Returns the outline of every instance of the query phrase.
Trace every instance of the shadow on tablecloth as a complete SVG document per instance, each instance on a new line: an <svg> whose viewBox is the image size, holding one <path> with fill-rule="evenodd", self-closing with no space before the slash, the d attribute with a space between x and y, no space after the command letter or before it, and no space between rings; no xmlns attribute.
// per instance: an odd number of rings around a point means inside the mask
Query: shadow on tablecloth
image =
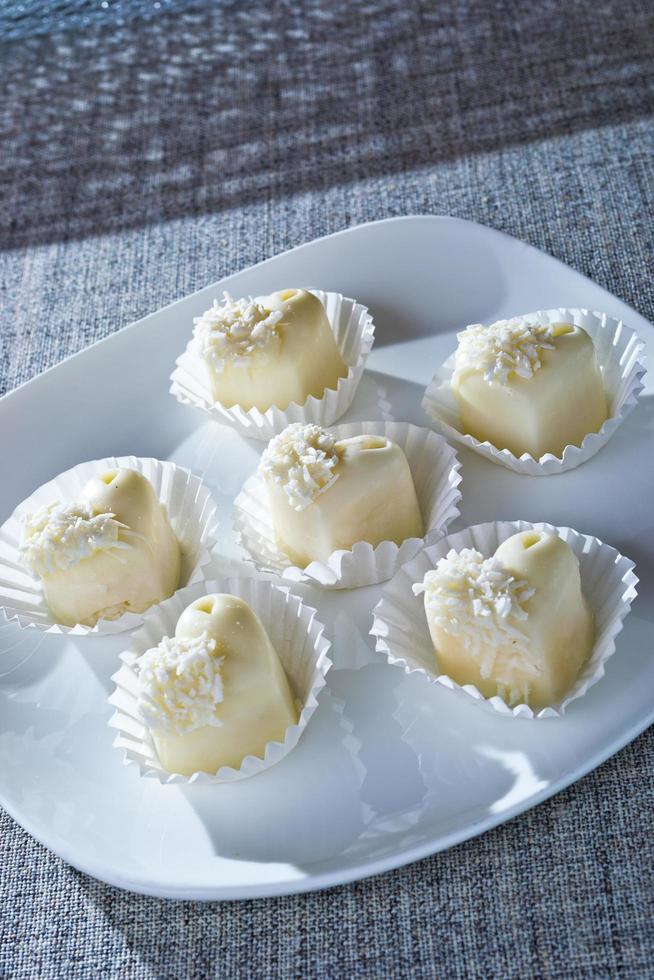
<svg viewBox="0 0 654 980"><path fill-rule="evenodd" d="M117 24L107 23L108 14L76 24L62 17L63 33L7 40L0 48L0 121L6 134L1 168L0 247L6 248L86 236L172 218L218 211L265 198L273 202L295 192L312 191L471 153L640 117L651 109L654 84L654 7L645 0L610 0L600 8L592 1L566 5L552 0L514 12L507 5L381 0L375 3L317 3L177 3L172 8Z"/></svg>

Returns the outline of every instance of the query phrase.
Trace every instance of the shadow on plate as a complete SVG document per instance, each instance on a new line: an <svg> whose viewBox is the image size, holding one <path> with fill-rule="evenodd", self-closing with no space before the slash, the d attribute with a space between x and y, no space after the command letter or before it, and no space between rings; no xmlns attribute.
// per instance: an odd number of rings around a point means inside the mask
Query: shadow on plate
<svg viewBox="0 0 654 980"><path fill-rule="evenodd" d="M530 746L530 756L516 748L516 729L506 719L496 718L461 698L378 662L353 670L332 670L329 690L297 748L278 766L252 779L226 787L188 787L184 792L187 801L200 818L218 856L234 860L288 864L311 875L337 857L346 864L365 859L379 859L396 850L499 813L537 793L547 785L548 755Z"/></svg>

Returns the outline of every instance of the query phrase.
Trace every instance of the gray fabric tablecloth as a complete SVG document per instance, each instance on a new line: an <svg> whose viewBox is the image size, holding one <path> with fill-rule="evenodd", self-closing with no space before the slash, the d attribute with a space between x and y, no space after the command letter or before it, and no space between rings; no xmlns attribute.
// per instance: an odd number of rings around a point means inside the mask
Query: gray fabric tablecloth
<svg viewBox="0 0 654 980"><path fill-rule="evenodd" d="M306 240L363 221L405 213L447 213L490 224L552 253L619 295L651 319L654 314L654 134L654 7L646 0L529 3L305 2L226 4L86 2L26 3L0 2L0 124L4 133L0 175L0 392L13 387L90 342L210 281ZM123 894L74 872L28 837L6 814L0 814L0 977L119 977L642 977L653 974L654 741L650 730L587 778L536 809L473 841L397 872L320 894L225 905L170 903Z"/></svg>

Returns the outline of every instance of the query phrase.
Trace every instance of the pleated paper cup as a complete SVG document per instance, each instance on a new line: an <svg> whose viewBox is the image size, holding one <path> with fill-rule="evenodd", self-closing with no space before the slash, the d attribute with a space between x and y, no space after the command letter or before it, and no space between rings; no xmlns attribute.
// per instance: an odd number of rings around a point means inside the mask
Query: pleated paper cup
<svg viewBox="0 0 654 980"><path fill-rule="evenodd" d="M570 703L580 698L604 676L606 662L615 650L615 641L636 595L637 578L633 570L635 564L612 547L595 538L565 527L555 527L550 524L515 521L480 524L446 537L424 549L415 559L403 566L385 588L374 612L371 633L376 639L376 647L390 663L402 666L407 673L419 673L429 681L443 686L506 717L532 719L561 717ZM438 671L424 608L424 596L413 596L412 585L423 581L424 577L450 549L473 548L490 558L501 543L516 533L532 529L556 534L569 544L579 561L582 591L595 617L596 636L591 654L574 684L562 700L535 712L526 703L511 707L499 696L487 698L472 684L461 686L449 676Z"/></svg>
<svg viewBox="0 0 654 980"><path fill-rule="evenodd" d="M407 423L371 421L344 424L331 427L329 431L338 440L364 434L384 436L398 444L407 456L425 526L425 537L407 539L399 546L393 541L383 541L375 547L364 541L356 543L351 550L335 550L326 562L314 561L303 568L297 567L277 545L265 482L258 471L246 481L234 503L234 526L237 539L260 570L276 573L289 582L308 582L329 589L347 589L379 583L392 577L396 570L422 548L428 534L432 537L442 534L459 513L461 474L456 453L444 438L430 430Z"/></svg>
<svg viewBox="0 0 654 980"><path fill-rule="evenodd" d="M229 783L255 775L282 761L297 744L317 707L319 693L325 685L331 662L328 656L331 645L324 634L324 626L316 617L316 611L287 589L259 579L228 578L194 584L157 606L143 627L131 638L130 647L120 657L122 665L112 679L116 686L108 701L116 709L108 724L118 731L113 745L122 750L124 764L137 766L141 776L155 778L162 783L183 783L212 784ZM178 619L189 604L207 594L228 593L243 598L260 618L280 659L299 709L299 721L286 729L283 741L271 741L266 744L263 757L246 756L238 769L224 766L214 774L198 771L189 776L166 772L159 761L153 739L138 707L139 684L136 664L137 658L160 642L163 636L173 636Z"/></svg>
<svg viewBox="0 0 654 980"><path fill-rule="evenodd" d="M336 340L336 344L348 370L346 376L339 379L335 389L326 389L321 397L309 396L303 404L292 402L284 411L274 406L263 412L255 408L246 411L238 406L226 407L214 400L204 377L203 366L191 349L191 341L177 362L171 377L170 392L180 403L198 408L215 421L232 427L246 437L267 441L291 423L313 423L323 426L328 426L344 415L351 405L362 376L366 361L374 342L374 325L372 317L366 307L338 293L310 290L322 303Z"/></svg>
<svg viewBox="0 0 654 980"><path fill-rule="evenodd" d="M91 634L114 634L134 629L140 625L149 614L148 610L142 613L128 612L113 620L100 619L92 628L81 624L70 627L56 622L48 609L40 581L22 564L20 548L24 519L44 505L58 501L64 503L78 501L85 484L99 472L122 467L136 470L150 481L159 500L165 506L172 528L180 543L181 557L180 589L204 577L201 570L211 561L210 551L215 541L217 525L217 506L204 482L188 470L168 461L128 456L107 458L82 463L62 473L36 490L18 506L0 529L0 612L6 620L15 620L23 628L34 628L45 632L81 636Z"/></svg>
<svg viewBox="0 0 654 980"><path fill-rule="evenodd" d="M597 433L587 433L580 446L567 445L560 458L549 453L536 459L527 452L518 457L507 449L500 449L488 441L481 441L462 431L458 404L451 386L454 364L454 354L445 362L426 390L421 406L445 436L471 449L495 463L522 474L533 476L555 475L577 467L592 457L606 444L635 406L639 394L643 388L644 366L639 359L644 349L644 344L635 332L620 321L604 314L581 309L560 308L526 314L523 318L540 325L552 323L569 323L583 328L592 338L608 401L609 416Z"/></svg>

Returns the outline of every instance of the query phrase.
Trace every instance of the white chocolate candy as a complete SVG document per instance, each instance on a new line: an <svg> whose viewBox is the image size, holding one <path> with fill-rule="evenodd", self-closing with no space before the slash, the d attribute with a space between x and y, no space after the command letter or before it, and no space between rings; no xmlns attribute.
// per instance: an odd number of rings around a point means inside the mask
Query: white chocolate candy
<svg viewBox="0 0 654 980"><path fill-rule="evenodd" d="M537 460L547 452L560 457L566 445L580 445L585 435L599 430L607 417L607 401L591 338L582 328L569 324L536 325L518 318L510 321L501 321L488 327L474 325L458 335L459 346L456 352L452 388L458 401L462 430L481 441L488 441L500 449L507 449L517 456L528 453Z"/></svg>
<svg viewBox="0 0 654 980"><path fill-rule="evenodd" d="M199 771L215 774L222 765L239 768L246 755L262 757L268 741L283 741L286 729L297 722L298 714L286 675L264 627L257 615L243 599L227 594L212 594L196 600L180 616L173 639L167 638L139 658L139 708L150 729L160 762L167 771L188 776Z"/></svg>
<svg viewBox="0 0 654 980"><path fill-rule="evenodd" d="M340 549L349 550L359 541L366 541L375 546L386 540L400 544L409 537L423 537L424 527L408 462L400 446L383 436L363 435L337 441L326 430L314 425L293 424L271 440L262 458L260 470L267 483L272 518L279 547L298 565L303 567L312 561L326 561L333 552Z"/></svg>
<svg viewBox="0 0 654 980"><path fill-rule="evenodd" d="M413 591L424 592L425 610L438 668L461 685L474 684L485 697L500 696L511 705L525 703L536 709L556 703L569 690L591 652L594 636L594 619L582 594L578 561L569 545L556 535L534 531L517 533L502 543L491 559L471 549L448 553Z"/></svg>
<svg viewBox="0 0 654 980"><path fill-rule="evenodd" d="M47 605L56 621L69 626L79 624L93 626L99 618L114 619L128 611L140 612L171 595L178 586L181 560L179 545L169 523L166 512L147 479L132 469L118 469L98 475L85 486L80 502L67 505L55 504L43 508L27 520L22 548L25 562L41 579Z"/></svg>
<svg viewBox="0 0 654 980"><path fill-rule="evenodd" d="M339 378L347 376L347 368L338 350L334 336L322 304L312 293L302 289L286 289L264 297L234 301L227 293L222 305L217 303L195 321L192 349L202 364L214 400L227 407L238 405L246 411L254 407L265 413L272 405L285 410L292 401L303 405L309 395L321 398L326 388L336 389Z"/></svg>

